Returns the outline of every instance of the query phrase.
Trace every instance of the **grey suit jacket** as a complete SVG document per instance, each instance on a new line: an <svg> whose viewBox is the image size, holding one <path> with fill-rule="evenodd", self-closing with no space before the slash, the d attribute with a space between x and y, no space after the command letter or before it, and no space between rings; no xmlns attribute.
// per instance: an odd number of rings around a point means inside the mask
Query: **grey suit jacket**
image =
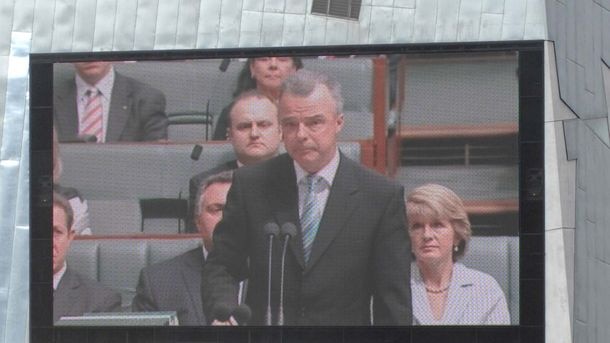
<svg viewBox="0 0 610 343"><path fill-rule="evenodd" d="M144 141L166 139L168 121L165 111L165 96L160 91L132 78L115 73L108 119L106 137L106 142L125 141ZM59 81L54 90L54 121L60 141L70 141L77 140L78 134L78 117L76 101L76 82L72 78Z"/></svg>
<svg viewBox="0 0 610 343"><path fill-rule="evenodd" d="M203 265L203 254L202 247L198 247L185 253L166 261L155 264L142 269L136 291L136 295L133 300L132 306L133 312L158 311L177 311L179 325L199 326L206 325L206 318L202 310L201 293L201 277Z"/></svg>
<svg viewBox="0 0 610 343"><path fill-rule="evenodd" d="M510 317L504 293L495 279L488 274L466 267L460 263L454 263L452 278L443 316L438 322L433 316L428 301L424 283L415 262L412 266L411 284L413 299L413 312L414 324L419 325L510 325Z"/></svg>
<svg viewBox="0 0 610 343"><path fill-rule="evenodd" d="M410 266L410 249L405 223L403 188L342 155L308 263L304 261L300 226L297 236L290 240L285 265L284 296L285 325L370 325L370 299L374 297L374 320L376 325L410 325L412 321L410 291L408 283ZM238 281L248 278L248 292L245 301L252 310L251 325L263 325L267 299L267 282L268 240L262 228L270 221L281 224L291 222L299 226L298 195L293 161L286 153L270 160L251 166L236 169L222 219L214 232L214 248L205 264L202 290L204 310L209 313L219 303L235 305ZM271 302L276 323L280 289L281 244L276 238L273 251Z"/></svg>
<svg viewBox="0 0 610 343"><path fill-rule="evenodd" d="M79 316L85 313L98 312L113 312L121 310L121 299L120 294L98 283L79 274L68 267L54 292L53 301L53 322L59 320L61 316Z"/></svg>

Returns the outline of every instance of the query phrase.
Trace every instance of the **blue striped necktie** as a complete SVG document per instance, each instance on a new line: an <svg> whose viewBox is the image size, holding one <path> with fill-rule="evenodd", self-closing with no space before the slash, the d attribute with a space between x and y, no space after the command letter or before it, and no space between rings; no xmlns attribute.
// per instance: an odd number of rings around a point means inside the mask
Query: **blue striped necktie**
<svg viewBox="0 0 610 343"><path fill-rule="evenodd" d="M306 177L307 192L305 198L303 210L301 217L301 225L303 237L303 249L306 264L309 260L313 243L318 230L321 214L319 208L320 203L316 201L315 193L317 184L322 180L322 177L313 174Z"/></svg>

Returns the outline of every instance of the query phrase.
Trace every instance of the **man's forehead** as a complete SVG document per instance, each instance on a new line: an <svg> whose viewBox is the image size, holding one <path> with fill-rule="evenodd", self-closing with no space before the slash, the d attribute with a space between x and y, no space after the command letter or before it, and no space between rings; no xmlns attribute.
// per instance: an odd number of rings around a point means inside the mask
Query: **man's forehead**
<svg viewBox="0 0 610 343"><path fill-rule="evenodd" d="M235 104L230 114L233 120L247 120L253 118L263 118L270 119L277 115L277 107L269 100L265 98L257 99L259 98L249 98L241 101Z"/></svg>

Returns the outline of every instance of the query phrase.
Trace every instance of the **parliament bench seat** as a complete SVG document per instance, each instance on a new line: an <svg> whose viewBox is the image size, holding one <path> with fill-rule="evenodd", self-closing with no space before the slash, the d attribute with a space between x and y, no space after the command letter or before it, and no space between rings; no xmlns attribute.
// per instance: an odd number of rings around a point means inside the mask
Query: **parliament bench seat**
<svg viewBox="0 0 610 343"><path fill-rule="evenodd" d="M66 259L70 268L119 292L122 298L122 307L124 311L130 311L132 299L135 295L139 275L142 268L174 257L201 245L201 238L196 235L182 235L178 236L151 236L139 238L131 236L125 238L114 236L99 239L95 236L81 237L73 241Z"/></svg>
<svg viewBox="0 0 610 343"><path fill-rule="evenodd" d="M123 309L129 312L141 269L149 265L172 258L200 245L202 239L196 235L175 235L173 236L143 236L139 238L132 236L126 238L114 236L100 237L91 236L74 240L67 257L68 265L75 270L121 293ZM519 324L519 239L515 236L500 236L496 237L472 237L462 262L467 266L484 272L494 277L504 292L509 308L512 324Z"/></svg>

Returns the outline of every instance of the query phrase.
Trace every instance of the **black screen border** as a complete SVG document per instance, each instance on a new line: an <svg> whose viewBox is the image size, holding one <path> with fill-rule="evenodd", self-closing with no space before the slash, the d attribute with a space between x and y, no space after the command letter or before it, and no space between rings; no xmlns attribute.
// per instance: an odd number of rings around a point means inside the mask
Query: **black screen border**
<svg viewBox="0 0 610 343"><path fill-rule="evenodd" d="M287 47L243 48L194 50L60 53L30 54L30 233L30 342L352 342L539 342L544 342L545 307L544 222L544 41L508 41L501 42L403 44ZM344 55L466 53L479 53L483 52L517 52L519 69L519 165L520 308L520 324L508 326L376 327L200 327L103 327L75 328L56 327L52 326L52 250L51 220L52 172L53 63L95 60L163 60L240 58L275 55L309 56L314 55Z"/></svg>

